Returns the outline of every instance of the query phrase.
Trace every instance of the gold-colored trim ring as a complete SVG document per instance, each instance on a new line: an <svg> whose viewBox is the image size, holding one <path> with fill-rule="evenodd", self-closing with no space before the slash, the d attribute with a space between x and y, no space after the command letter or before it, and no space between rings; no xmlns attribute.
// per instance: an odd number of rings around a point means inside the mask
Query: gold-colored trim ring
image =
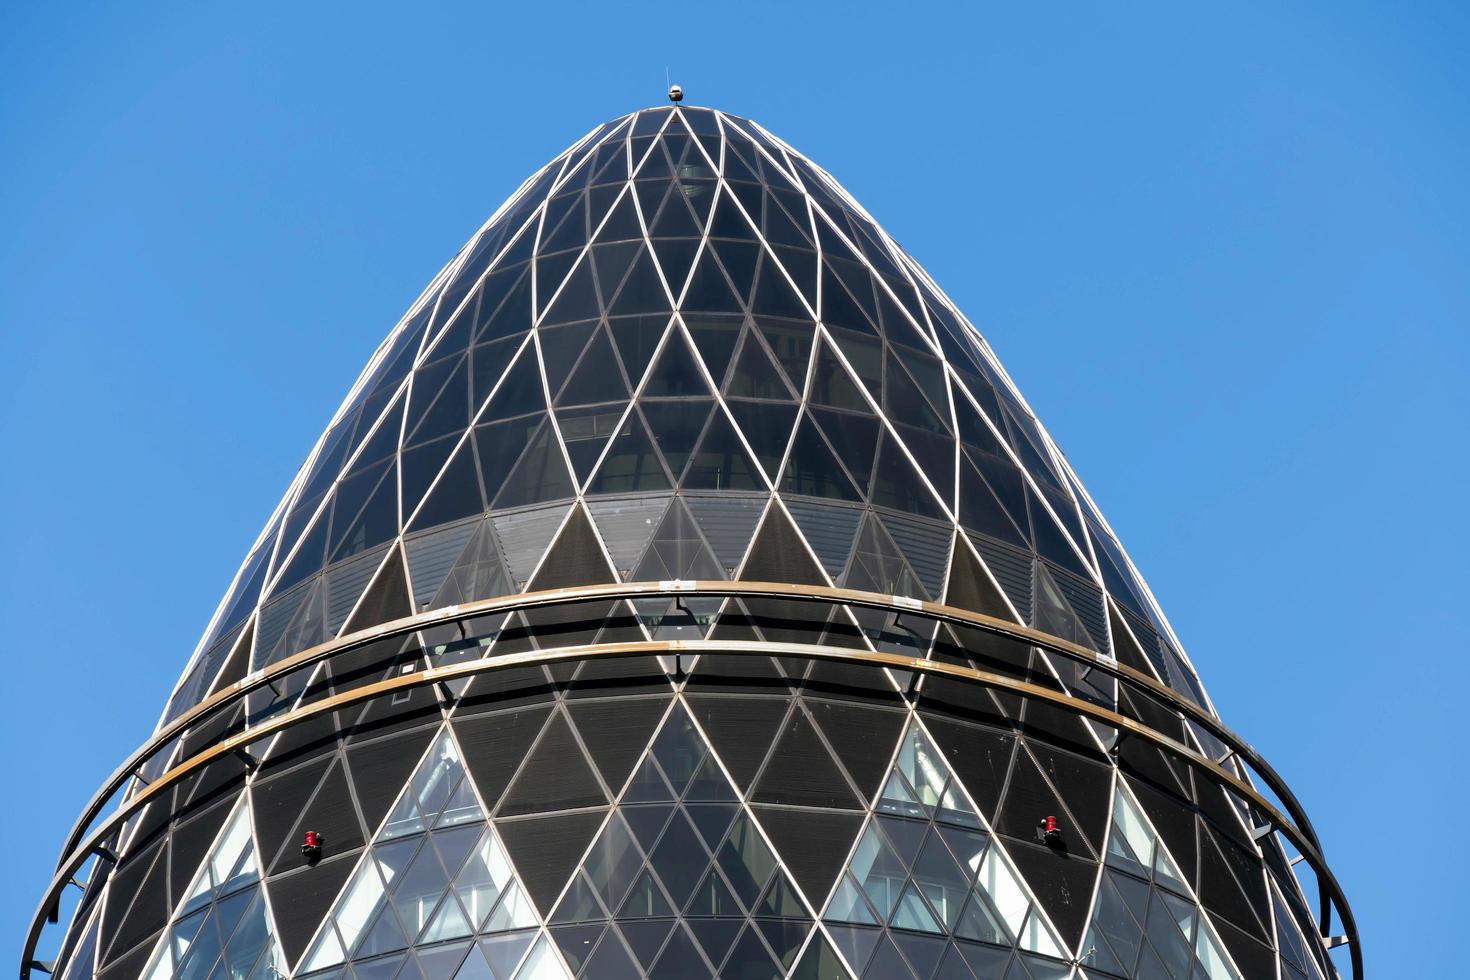
<svg viewBox="0 0 1470 980"><path fill-rule="evenodd" d="M841 604L915 614L1034 645L1103 672L1142 689L1164 705L1189 717L1243 759L1263 778L1313 845L1321 848L1313 825L1285 782L1246 741L1220 723L1215 716L1148 675L1065 639L991 616L951 606L904 597L843 588L763 582L715 581L649 582L595 585L518 594L443 607L381 624L314 646L262 668L223 688L160 729L120 765L92 797L69 832L58 867L116 791L124 786L153 754L206 715L301 668L364 645L438 625L486 615L594 600L619 600L671 595L763 598Z"/></svg>

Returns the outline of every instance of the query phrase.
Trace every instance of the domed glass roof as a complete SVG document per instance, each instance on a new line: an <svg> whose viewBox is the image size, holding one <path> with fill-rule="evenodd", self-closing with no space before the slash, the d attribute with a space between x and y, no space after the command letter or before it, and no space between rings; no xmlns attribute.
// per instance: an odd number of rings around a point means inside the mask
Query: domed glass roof
<svg viewBox="0 0 1470 980"><path fill-rule="evenodd" d="M1013 620L1122 658L1202 704L1205 697L1152 599L1079 482L977 332L929 278L828 174L753 122L711 109L660 106L602 124L526 181L437 276L372 357L244 561L170 702L167 721L226 683L317 643L411 613L520 591L606 582L733 578L840 586L951 603ZM700 621L711 626L720 614L717 600Z"/></svg>

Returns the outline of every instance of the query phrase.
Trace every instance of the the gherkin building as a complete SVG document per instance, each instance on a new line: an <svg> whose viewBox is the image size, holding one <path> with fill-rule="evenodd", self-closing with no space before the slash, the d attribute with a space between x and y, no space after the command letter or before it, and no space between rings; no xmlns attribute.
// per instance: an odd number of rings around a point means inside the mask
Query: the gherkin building
<svg viewBox="0 0 1470 980"><path fill-rule="evenodd" d="M244 560L150 738L104 784L70 833L27 936L20 977L181 980L503 980L665 978L956 980L1162 977L1321 980L1362 972L1355 925L1305 815L1277 774L1218 719L1188 658L1113 534L982 338L917 264L823 171L756 123L720 112L670 104L602 124L526 181L438 275L374 354Z"/></svg>

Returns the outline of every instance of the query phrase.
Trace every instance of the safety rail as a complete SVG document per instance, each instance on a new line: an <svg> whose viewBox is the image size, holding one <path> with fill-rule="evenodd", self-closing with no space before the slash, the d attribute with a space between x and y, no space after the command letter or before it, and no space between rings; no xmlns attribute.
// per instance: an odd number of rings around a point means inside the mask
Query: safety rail
<svg viewBox="0 0 1470 980"><path fill-rule="evenodd" d="M1104 655L1052 635L980 613L907 597L831 587L759 582L673 581L585 586L514 595L444 607L389 622L323 643L267 666L218 691L159 730L112 774L94 795L70 831L51 884L34 917L23 952L20 978L28 980L35 947L47 919L52 921L63 889L92 854L112 858L107 839L161 790L204 765L326 711L418 687L515 666L606 658L711 653L801 657L841 661L958 679L1055 703L1115 729L1144 738L1239 795L1278 831L1316 872L1320 901L1319 927L1325 948L1347 943L1356 980L1363 975L1356 926L1344 895L1322 858L1316 834L1297 800L1280 777L1251 746L1206 711L1148 675ZM670 640L584 645L503 655L422 670L359 686L265 720L190 756L145 783L139 772L157 752L205 721L276 681L338 655L381 641L436 627L499 614L595 601L620 601L674 596L773 599L885 610L899 616L915 616L1002 637L1057 654L1118 679L1199 725L1251 768L1288 811L1289 819L1245 780L1171 736L1117 712L1072 695L999 674L921 657L827 645L746 640ZM86 833L101 812L136 776L141 787L91 834ZM1340 915L1346 935L1331 937L1331 909Z"/></svg>

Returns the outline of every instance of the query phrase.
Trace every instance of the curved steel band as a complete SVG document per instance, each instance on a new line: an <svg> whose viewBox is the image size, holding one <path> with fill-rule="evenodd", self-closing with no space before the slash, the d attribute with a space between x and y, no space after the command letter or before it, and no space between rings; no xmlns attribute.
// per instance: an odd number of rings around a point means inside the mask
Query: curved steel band
<svg viewBox="0 0 1470 980"><path fill-rule="evenodd" d="M1209 714L1148 675L1058 637L983 614L911 598L830 587L754 582L699 581L602 585L507 596L438 609L383 624L318 645L262 669L221 690L159 730L118 768L97 792L71 830L51 884L34 917L23 949L21 977L28 977L31 958L48 913L71 878L108 837L158 792L208 763L319 714L397 691L511 667L576 660L716 652L723 654L806 657L897 669L968 681L1057 704L1106 725L1141 737L1236 793L1269 820L1314 869L1322 901L1321 935L1330 934L1330 909L1335 906L1342 920L1356 979L1361 980L1362 966L1356 924L1345 896L1320 853L1318 840L1297 800L1272 768L1244 741ZM903 655L810 644L757 641L653 641L590 645L519 653L420 671L365 685L272 718L184 760L136 793L86 839L79 839L104 806L157 750L203 717L292 672L361 646L434 626L505 612L597 600L636 599L671 595L767 598L830 603L909 613L1013 639L1073 659L1140 688L1204 728L1255 769L1291 814L1290 820L1244 780L1170 736L1116 712L1051 689L972 668Z"/></svg>

